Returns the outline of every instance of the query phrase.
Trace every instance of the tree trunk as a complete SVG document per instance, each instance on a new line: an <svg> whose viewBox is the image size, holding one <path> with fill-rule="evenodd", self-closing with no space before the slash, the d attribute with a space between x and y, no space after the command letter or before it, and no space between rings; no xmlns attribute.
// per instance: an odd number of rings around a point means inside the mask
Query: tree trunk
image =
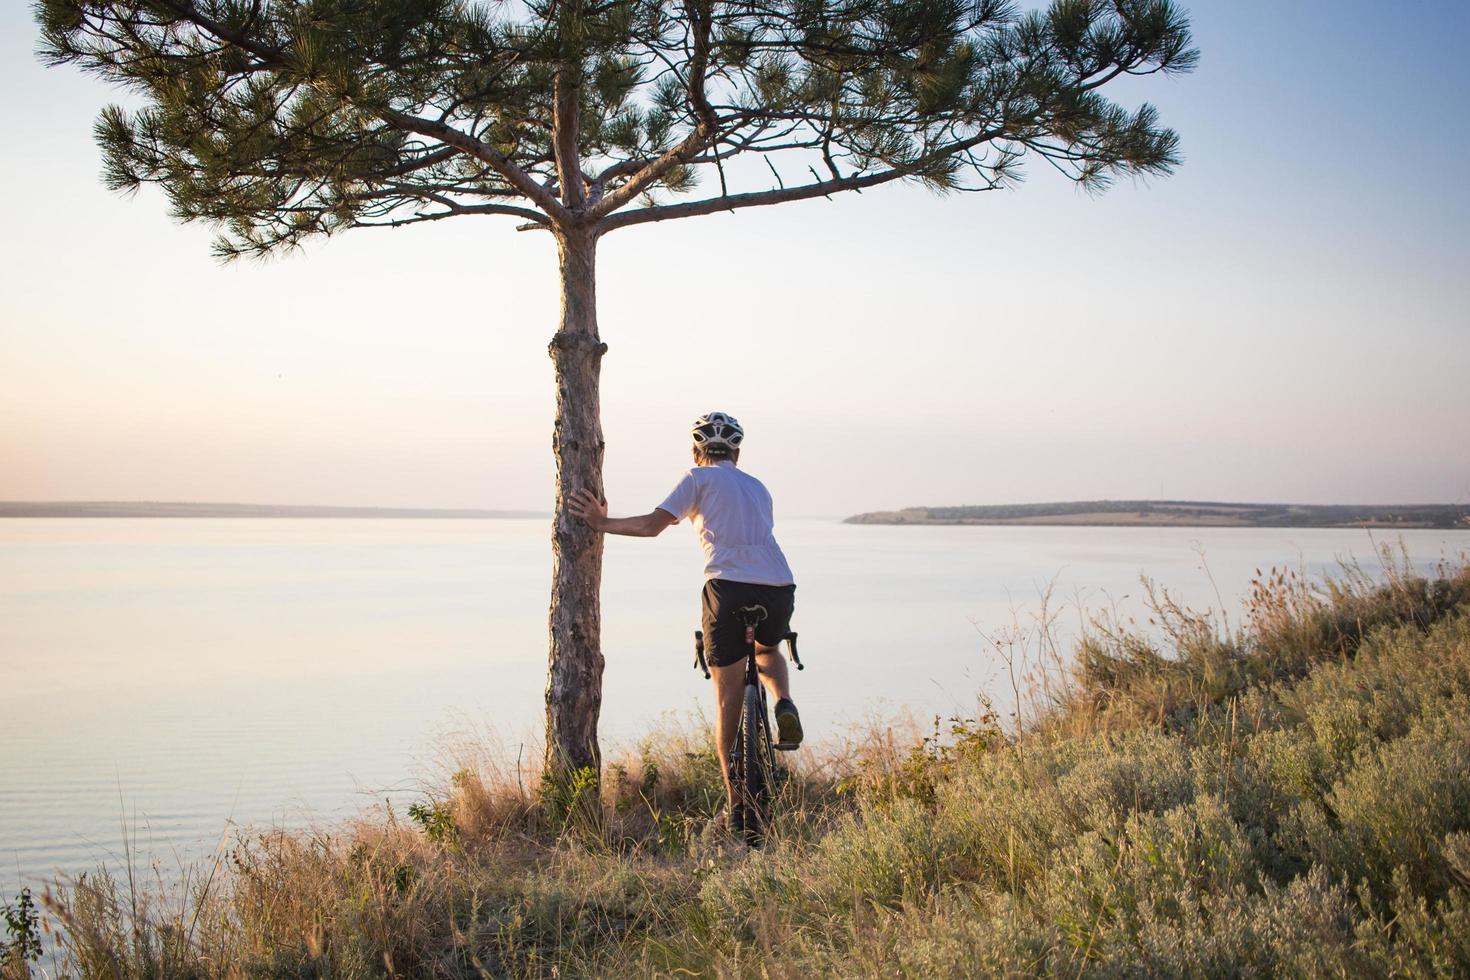
<svg viewBox="0 0 1470 980"><path fill-rule="evenodd" d="M549 622L549 673L546 691L546 772L562 786L578 770L589 770L594 778L601 774L597 735L604 661L600 647L600 583L603 549L602 535L583 524L567 508L568 495L576 488L586 488L601 497L604 444L600 421L599 373L605 345L599 340L596 315L595 274L596 232L574 228L558 232L562 293L561 324L548 349L555 365L557 394L553 444L557 476L553 534L553 578Z"/></svg>

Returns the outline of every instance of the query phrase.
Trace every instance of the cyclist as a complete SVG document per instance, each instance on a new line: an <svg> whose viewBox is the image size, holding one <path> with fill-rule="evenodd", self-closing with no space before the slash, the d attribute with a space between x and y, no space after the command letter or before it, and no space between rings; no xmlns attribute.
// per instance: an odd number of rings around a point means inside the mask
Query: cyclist
<svg viewBox="0 0 1470 980"><path fill-rule="evenodd" d="M803 737L799 715L790 695L788 669L777 647L788 630L794 606L795 585L791 570L773 534L772 496L759 480L737 468L744 431L737 420L724 412L711 412L696 419L691 428L693 463L664 501L646 515L620 518L607 517L607 503L583 487L574 492L569 502L570 510L595 530L622 535L652 537L681 520L690 519L705 553L705 580L702 595L702 619L705 647L717 698L716 743L729 799L729 826L738 833L744 826L744 810L731 779L729 758L738 728L744 685L745 632L736 610L749 605L763 605L769 615L756 627L756 659L759 673L774 702L779 742L795 746Z"/></svg>

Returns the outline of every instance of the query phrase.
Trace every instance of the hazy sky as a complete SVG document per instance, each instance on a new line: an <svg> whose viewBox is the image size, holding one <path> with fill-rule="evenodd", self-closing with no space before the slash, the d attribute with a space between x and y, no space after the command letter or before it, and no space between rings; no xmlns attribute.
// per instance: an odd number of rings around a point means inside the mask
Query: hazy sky
<svg viewBox="0 0 1470 980"><path fill-rule="evenodd" d="M1174 177L1089 198L1035 163L1017 191L942 199L912 186L624 230L603 240L599 283L609 498L616 513L652 508L685 466L688 419L710 408L736 413L749 431L744 464L770 484L785 515L836 514L906 505L1148 497L1324 502L1470 501L1470 88L1470 4L1210 0L1188 4L1204 59L1196 74L1133 84L1182 135L1185 164ZM8 137L0 151L0 499L148 499L550 509L552 370L545 349L557 316L555 252L547 235L517 233L502 219L471 217L408 230L353 232L266 264L218 265L209 255L210 228L174 224L158 192L123 198L103 190L90 126L113 92L73 69L42 69L26 4L9 2L0 13L0 81L10 94Z"/></svg>

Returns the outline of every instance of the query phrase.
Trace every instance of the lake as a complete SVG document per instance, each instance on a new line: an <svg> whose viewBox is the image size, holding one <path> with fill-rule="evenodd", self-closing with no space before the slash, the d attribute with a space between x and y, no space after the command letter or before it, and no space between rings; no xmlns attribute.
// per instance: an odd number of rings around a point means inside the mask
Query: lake
<svg viewBox="0 0 1470 980"><path fill-rule="evenodd" d="M504 758L534 752L542 716L550 558L546 520L0 519L0 901L28 883L122 859L125 849L169 878L180 863L207 854L233 826L330 824L390 799L399 812L452 767L451 743L489 744ZM981 693L1007 703L1010 683L986 636L1034 613L1048 582L1075 624L1077 605L1141 613L1139 576L1146 573L1196 607L1224 605L1235 619L1254 569L1289 565L1316 575L1354 557L1375 568L1374 542L1399 542L1422 569L1470 550L1470 531L1408 531L1392 536L1352 530L848 526L832 520L792 520L776 529L798 578L796 627L807 669L793 680L809 738L845 734L872 717L973 715ZM605 751L635 744L661 724L682 723L710 699L708 684L692 668L692 632L697 626L700 552L689 530L677 526L655 540L608 539L603 597L606 668L602 731Z"/></svg>

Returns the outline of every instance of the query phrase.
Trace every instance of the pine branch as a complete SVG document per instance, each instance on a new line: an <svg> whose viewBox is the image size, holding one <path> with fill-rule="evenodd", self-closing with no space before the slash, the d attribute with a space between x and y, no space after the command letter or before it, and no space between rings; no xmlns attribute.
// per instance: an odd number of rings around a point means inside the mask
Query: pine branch
<svg viewBox="0 0 1470 980"><path fill-rule="evenodd" d="M581 90L584 80L581 58L564 57L556 66L553 75L553 110L552 125L554 160L565 208L573 214L580 214L587 191L582 181L581 154ZM574 25L582 13L580 0L562 0L563 5L558 12L564 24Z"/></svg>
<svg viewBox="0 0 1470 980"><path fill-rule="evenodd" d="M1002 130L993 130L936 151L908 167L896 167L867 174L816 181L794 187L724 196L697 201L647 207L614 215L603 221L607 230L639 224L809 199L846 191L859 191L908 177L921 177L923 166L1002 136ZM999 182L987 187L974 190L999 189Z"/></svg>
<svg viewBox="0 0 1470 980"><path fill-rule="evenodd" d="M697 122L689 134L677 145L641 168L615 190L605 195L587 214L592 221L610 214L635 199L671 170L714 143L717 138L719 124L705 92L710 48L711 19L701 0L692 0L686 6L693 25L693 52L688 66L687 91Z"/></svg>
<svg viewBox="0 0 1470 980"><path fill-rule="evenodd" d="M559 224L570 223L572 214L543 186L537 183L524 171L491 145L438 121L419 118L389 109L383 112L383 119L391 125L404 130L433 138L484 161Z"/></svg>
<svg viewBox="0 0 1470 980"><path fill-rule="evenodd" d="M352 227L398 227L465 215L477 214L531 218L531 227L543 228L547 226L547 220L545 216L519 208L495 205L479 205L465 206L452 204L439 212L417 213L410 217L389 219L381 221L371 221L357 220L353 222Z"/></svg>

